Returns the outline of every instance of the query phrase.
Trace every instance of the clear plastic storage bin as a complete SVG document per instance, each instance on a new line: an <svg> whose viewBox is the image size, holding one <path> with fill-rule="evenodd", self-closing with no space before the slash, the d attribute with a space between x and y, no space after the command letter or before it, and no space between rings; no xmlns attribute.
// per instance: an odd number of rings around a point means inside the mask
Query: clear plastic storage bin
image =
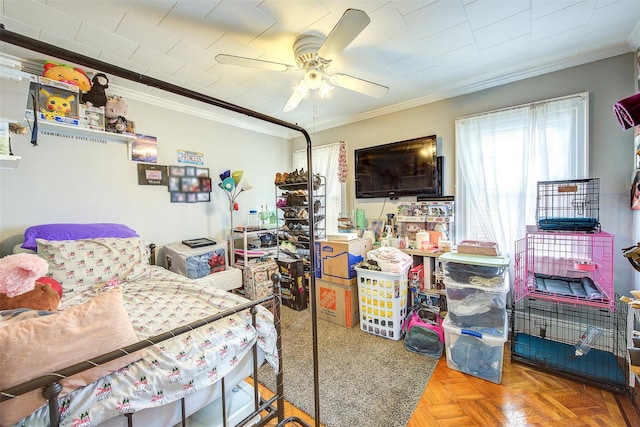
<svg viewBox="0 0 640 427"><path fill-rule="evenodd" d="M507 257L497 256L489 256L453 253L444 253L438 259L442 262L444 273L444 278L450 283L456 283L460 285L471 285L484 286L490 288L500 285L504 280L510 262Z"/></svg>
<svg viewBox="0 0 640 427"><path fill-rule="evenodd" d="M504 331L504 325L506 317L506 304L510 289L510 283L507 274L504 279L499 285L491 287L476 285L465 285L444 280L446 291L449 316L451 324L458 327L472 329L487 334L502 335Z"/></svg>
<svg viewBox="0 0 640 427"><path fill-rule="evenodd" d="M402 324L407 315L408 281L408 268L401 273L392 273L363 269L356 266L360 315L360 326L363 331L394 340L400 340Z"/></svg>
<svg viewBox="0 0 640 427"><path fill-rule="evenodd" d="M447 364L449 368L498 384L501 383L504 358L504 346L508 336L508 324L506 318L503 329L504 333L500 336L485 334L472 330L452 326L448 314L443 323Z"/></svg>

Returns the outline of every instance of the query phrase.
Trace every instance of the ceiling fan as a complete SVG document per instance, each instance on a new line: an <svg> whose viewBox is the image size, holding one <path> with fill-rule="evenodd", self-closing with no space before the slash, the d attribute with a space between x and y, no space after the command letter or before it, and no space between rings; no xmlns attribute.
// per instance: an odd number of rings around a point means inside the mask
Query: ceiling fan
<svg viewBox="0 0 640 427"><path fill-rule="evenodd" d="M329 74L325 71L336 57L361 33L370 22L370 18L364 11L356 9L347 9L343 15L325 39L316 36L304 35L297 39L293 47L296 65L287 64L223 54L218 54L215 58L219 63L239 66L256 68L283 72L304 71L304 77L298 85L283 108L285 112L295 109L309 90L319 90L322 97L335 86L341 87L377 98L384 96L388 91L388 87L345 74Z"/></svg>

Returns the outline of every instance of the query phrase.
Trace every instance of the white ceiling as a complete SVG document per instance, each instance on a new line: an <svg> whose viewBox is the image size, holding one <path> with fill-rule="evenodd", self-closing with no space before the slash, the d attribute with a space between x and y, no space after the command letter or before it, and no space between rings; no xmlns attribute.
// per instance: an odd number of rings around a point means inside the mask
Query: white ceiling
<svg viewBox="0 0 640 427"><path fill-rule="evenodd" d="M316 131L366 118L633 51L640 45L640 0L358 0L344 1L322 0L153 0L140 1L53 0L0 0L0 21L8 30L263 113ZM292 45L302 33L326 37L348 7L361 9L369 15L371 23L332 63L327 71L351 75L390 87L387 96L377 99L338 87L325 99L306 98L294 111L285 113L281 110L304 73L260 70L216 63L215 56L220 53L294 64ZM111 89L120 88L127 97L142 92L158 103L172 96L114 77ZM41 62L45 56L2 43L2 52Z"/></svg>

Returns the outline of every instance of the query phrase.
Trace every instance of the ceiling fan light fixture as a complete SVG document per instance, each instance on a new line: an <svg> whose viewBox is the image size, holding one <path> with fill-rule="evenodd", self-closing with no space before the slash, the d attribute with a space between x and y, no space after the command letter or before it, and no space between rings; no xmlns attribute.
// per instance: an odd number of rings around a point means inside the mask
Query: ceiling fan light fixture
<svg viewBox="0 0 640 427"><path fill-rule="evenodd" d="M320 97L323 98L326 96L333 90L334 86L330 85L325 79L322 79L322 81L320 84L318 89L320 93Z"/></svg>

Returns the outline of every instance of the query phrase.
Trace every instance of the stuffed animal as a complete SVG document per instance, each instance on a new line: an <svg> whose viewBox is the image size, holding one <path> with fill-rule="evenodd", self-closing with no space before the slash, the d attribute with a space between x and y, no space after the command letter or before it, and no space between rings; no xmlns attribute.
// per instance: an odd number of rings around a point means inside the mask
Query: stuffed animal
<svg viewBox="0 0 640 427"><path fill-rule="evenodd" d="M79 90L85 92L91 90L91 82L83 69L63 64L58 64L48 61L44 63L43 76L50 79L77 86Z"/></svg>
<svg viewBox="0 0 640 427"><path fill-rule="evenodd" d="M106 124L106 131L114 133L125 133L127 128L127 121L123 116L119 116L108 120Z"/></svg>
<svg viewBox="0 0 640 427"><path fill-rule="evenodd" d="M119 133L123 133L126 131L127 127L128 106L120 96L108 96L105 108L105 116L108 120L106 122L106 130L110 132Z"/></svg>
<svg viewBox="0 0 640 427"><path fill-rule="evenodd" d="M0 310L5 310L21 308L25 308L37 310L55 311L59 308L60 297L59 293L48 284L40 281L37 279L34 288L30 291L21 294L14 297L9 297L4 294L0 294Z"/></svg>
<svg viewBox="0 0 640 427"><path fill-rule="evenodd" d="M87 92L82 94L81 98L81 102L88 106L101 107L107 105L107 96L105 91L109 86L109 80L105 73L96 73L92 79L91 89Z"/></svg>
<svg viewBox="0 0 640 427"><path fill-rule="evenodd" d="M51 113L57 116L64 117L71 112L71 102L75 101L75 96L71 95L65 98L65 97L54 94L50 94L46 89L42 88L41 87L40 91L46 98L45 107L40 109L44 113Z"/></svg>
<svg viewBox="0 0 640 427"><path fill-rule="evenodd" d="M62 293L62 288L57 281L49 277L45 277L48 267L47 261L35 254L20 253L0 258L0 309L27 308L52 311L57 309Z"/></svg>

